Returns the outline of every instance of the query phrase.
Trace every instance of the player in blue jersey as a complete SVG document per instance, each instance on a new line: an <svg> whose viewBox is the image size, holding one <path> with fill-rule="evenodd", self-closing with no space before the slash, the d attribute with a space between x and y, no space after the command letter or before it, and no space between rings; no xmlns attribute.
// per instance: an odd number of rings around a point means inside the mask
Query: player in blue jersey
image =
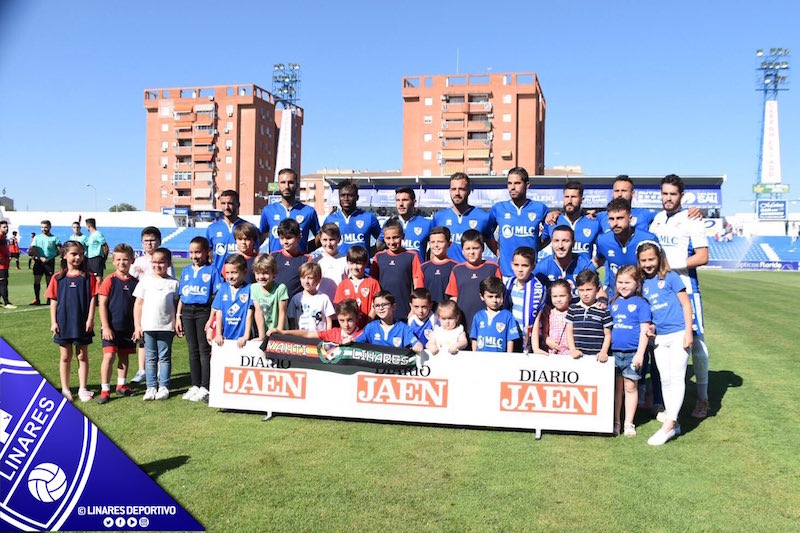
<svg viewBox="0 0 800 533"><path fill-rule="evenodd" d="M395 310L395 298L391 292L382 290L376 294L373 303L377 319L369 322L361 333L352 340L356 342L369 343L380 346L388 346L396 348L409 348L418 353L422 351L423 347L410 326L404 322L396 321L394 316Z"/></svg>
<svg viewBox="0 0 800 533"><path fill-rule="evenodd" d="M221 276L223 266L228 255L237 253L236 240L234 234L234 227L247 221L239 217L239 196L237 192L229 189L222 192L218 200L218 206L222 212L222 218L209 225L206 232L206 237L210 244L213 255L212 264Z"/></svg>
<svg viewBox="0 0 800 533"><path fill-rule="evenodd" d="M402 248L418 253L420 263L424 263L429 234L433 226L431 219L424 217L417 212L415 191L410 187L401 187L395 190L395 198L397 214L397 218L402 225L404 236L402 243ZM379 249L385 247L382 228L378 245Z"/></svg>
<svg viewBox="0 0 800 533"><path fill-rule="evenodd" d="M465 262L465 258L462 252L461 239L464 232L471 229L480 232L486 245L497 255L497 244L493 237L489 214L481 209L468 204L468 200L471 190L471 184L469 176L461 171L451 175L449 192L453 206L436 212L433 216L432 223L433 227L440 226L447 227L451 233L451 245L448 250L448 256L459 263Z"/></svg>
<svg viewBox="0 0 800 533"><path fill-rule="evenodd" d="M337 185L340 209L326 217L324 224L333 223L339 226L342 237L342 242L338 249L342 253L346 253L349 248L356 245L364 247L368 252L368 260L373 240L377 241L380 234L380 226L375 214L357 208L357 202L359 198L359 188L356 181L347 179Z"/></svg>
<svg viewBox="0 0 800 533"><path fill-rule="evenodd" d="M496 352L503 352L510 353L514 351L515 344L521 337L517 321L509 310L504 309L504 296L506 289L502 281L494 277L487 277L479 283L479 291L480 297L485 306L473 316L469 337L471 341L473 351Z"/></svg>
<svg viewBox="0 0 800 533"><path fill-rule="evenodd" d="M692 413L694 418L706 418L708 411L708 363L709 357L704 335L704 323L697 268L708 263L709 257L708 243L704 226L700 220L692 220L688 211L681 208L684 191L684 183L679 176L672 174L662 179L661 191L663 210L656 215L650 229L658 238L671 269L678 274L683 282L692 305L693 313L693 327L695 336L692 348L692 362L697 388L697 403Z"/></svg>
<svg viewBox="0 0 800 533"><path fill-rule="evenodd" d="M320 225L316 212L313 207L300 202L297 198L298 180L297 174L293 169L285 168L278 172L278 188L281 198L281 202L269 204L263 208L260 220L260 228L262 245L261 250L270 253L281 249L280 240L277 232L277 228L280 222L288 218L296 220L300 226L301 236L298 244L301 252L306 253L317 248L314 238L309 244L309 234L313 236L319 233Z"/></svg>
<svg viewBox="0 0 800 533"><path fill-rule="evenodd" d="M594 262L596 267L606 266L604 284L609 297L613 297L615 289L615 275L618 269L625 265L637 265L636 248L639 243L646 240L654 241L658 239L644 228L636 228L632 223L630 203L625 199L620 197L613 200L607 206L606 216L612 230L602 234L598 237L596 247L596 255Z"/></svg>
<svg viewBox="0 0 800 533"><path fill-rule="evenodd" d="M635 195L634 184L630 177L626 175L618 175L615 179L612 185L612 199L622 198L628 201L632 205ZM631 226L641 229L647 230L656 214L658 210L647 208L635 208L631 207ZM602 232L607 232L611 230L607 212L599 212L597 216Z"/></svg>
<svg viewBox="0 0 800 533"><path fill-rule="evenodd" d="M409 315L408 324L412 329L417 337L423 345L427 345L432 331L438 324L436 319L436 315L433 311L434 306L430 291L423 287L413 289L410 294L411 308L411 312Z"/></svg>
<svg viewBox="0 0 800 533"><path fill-rule="evenodd" d="M497 227L499 240L497 244L498 260L503 278L508 279L514 275L511 264L514 251L518 248L523 246L538 250L542 227L548 214L548 208L541 202L528 199L527 192L530 186L530 179L526 170L520 166L510 169L507 178L507 187L510 200L495 204L490 211L489 224L489 232L493 233Z"/></svg>
<svg viewBox="0 0 800 533"><path fill-rule="evenodd" d="M561 225L552 230L551 244L553 251L553 255L547 257L539 262L534 269L534 275L547 289L557 279L564 279L569 283L572 290L573 299L579 298L575 279L579 273L586 270L597 270L590 259L583 255L576 255L573 251L574 234L572 228ZM607 304L607 294L602 289L598 297L602 304Z"/></svg>
<svg viewBox="0 0 800 533"><path fill-rule="evenodd" d="M582 207L584 187L580 181L570 180L563 187L563 213L558 218L554 225L545 225L543 229L545 238L549 240L551 231L558 225L566 225L572 228L574 233L573 253L585 255L591 260L595 243L601 231L598 220L584 216Z"/></svg>
<svg viewBox="0 0 800 533"><path fill-rule="evenodd" d="M260 306L253 303L249 286L246 282L247 265L243 257L238 255L233 255L226 259L225 268L225 274L226 282L221 285L212 303L212 309L215 314L217 327L214 342L219 346L223 345L225 339L235 340L238 347L242 348L250 338L254 315L259 339L265 338L264 321Z"/></svg>

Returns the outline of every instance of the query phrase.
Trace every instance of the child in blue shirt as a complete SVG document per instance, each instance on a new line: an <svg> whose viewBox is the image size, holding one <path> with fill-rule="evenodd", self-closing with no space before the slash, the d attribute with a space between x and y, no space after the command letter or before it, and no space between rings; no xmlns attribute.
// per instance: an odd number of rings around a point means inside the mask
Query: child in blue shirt
<svg viewBox="0 0 800 533"><path fill-rule="evenodd" d="M483 279L479 285L480 298L485 303L485 308L477 312L473 318L469 336L472 341L472 351L505 352L509 353L514 351L514 341L520 339L518 324L511 312L503 308L504 302L505 286L499 278L490 276Z"/></svg>
<svg viewBox="0 0 800 533"><path fill-rule="evenodd" d="M546 298L546 292L542 283L532 275L536 259L536 252L532 247L523 246L516 249L512 257L511 265L514 275L506 282L505 304L517 321L522 337L522 351L529 354L535 347L531 346L534 325L537 317L543 308Z"/></svg>
<svg viewBox="0 0 800 533"><path fill-rule="evenodd" d="M613 323L611 335L611 353L614 358L616 370L615 395L615 413L614 432L619 435L623 393L624 388L625 408L624 436L635 437L636 431L633 421L638 402L638 382L641 377L648 340L647 333L651 319L650 304L640 296L641 276L636 265L625 265L616 272L615 296L610 303L610 312Z"/></svg>
<svg viewBox="0 0 800 533"><path fill-rule="evenodd" d="M408 324L412 329L419 340L423 345L427 345L431 333L433 329L437 324L436 316L433 312L433 302L431 292L427 289L422 287L414 289L410 294L411 310L408 320Z"/></svg>
<svg viewBox="0 0 800 533"><path fill-rule="evenodd" d="M253 305L249 286L246 282L247 272L247 261L242 255L230 255L225 261L225 274L226 282L221 285L213 301L212 308L215 314L216 334L214 341L217 345L222 346L225 340L236 340L239 348L243 347L250 338L252 321L255 316L258 333L258 338L263 340L265 336L263 316L260 305Z"/></svg>
<svg viewBox="0 0 800 533"><path fill-rule="evenodd" d="M423 347L410 327L404 322L395 321L394 314L396 307L394 295L388 291L382 290L375 295L373 303L377 319L368 323L360 335L354 338L353 342L369 343L380 346L388 346L396 348L409 348L418 353L422 351Z"/></svg>

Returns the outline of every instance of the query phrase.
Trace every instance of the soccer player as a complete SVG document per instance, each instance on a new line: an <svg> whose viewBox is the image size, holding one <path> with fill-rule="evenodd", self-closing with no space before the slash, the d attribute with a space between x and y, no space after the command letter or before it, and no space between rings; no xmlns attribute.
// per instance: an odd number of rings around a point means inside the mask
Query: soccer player
<svg viewBox="0 0 800 533"><path fill-rule="evenodd" d="M281 198L280 202L269 204L263 208L260 220L260 228L262 244L262 250L269 253L279 251L281 246L277 228L281 221L290 218L296 220L300 226L301 235L297 246L303 254L316 249L314 242L309 246L309 234L316 235L320 229L320 225L316 212L313 207L300 202L297 198L297 191L299 183L297 172L290 168L284 168L278 172L278 188Z"/></svg>
<svg viewBox="0 0 800 533"><path fill-rule="evenodd" d="M61 255L61 243L58 237L50 233L52 226L50 220L41 220L41 233L35 236L28 251L28 255L34 260L33 275L34 273L34 282L33 286L35 298L30 305L41 305L40 298L41 279L44 275L48 287L54 273L55 265L55 258Z"/></svg>
<svg viewBox="0 0 800 533"><path fill-rule="evenodd" d="M661 191L663 210L656 215L650 228L653 234L657 235L670 268L680 276L692 305L694 341L692 345L692 363L696 379L697 393L697 403L691 415L696 418L706 418L708 411L708 363L709 357L707 345L704 336L704 323L697 271L697 267L707 264L709 259L708 243L703 224L699 219L690 219L688 210L682 209L681 203L684 192L684 184L681 178L673 173L661 180Z"/></svg>
<svg viewBox="0 0 800 533"><path fill-rule="evenodd" d="M397 217L402 226L404 237L402 241L402 247L417 253L421 264L425 261L425 254L428 241L428 237L432 227L431 219L426 218L419 214L416 209L416 197L413 188L407 186L396 189L395 194ZM383 228L379 239L379 243L383 243Z"/></svg>
<svg viewBox="0 0 800 533"><path fill-rule="evenodd" d="M483 240L495 254L497 250L497 243L494 241L488 213L479 208L469 205L468 200L471 190L471 184L469 176L461 171L451 175L449 192L453 206L436 212L433 216L432 226L445 226L450 230L452 239L451 245L448 249L448 256L460 264L466 260L462 252L461 242L463 233L468 230L475 230L481 233Z"/></svg>
<svg viewBox="0 0 800 533"><path fill-rule="evenodd" d="M543 229L545 240L550 238L550 232L559 225L567 225L573 229L575 241L573 245L573 252L591 259L595 243L601 231L598 220L584 216L582 207L584 188L582 183L572 179L563 186L563 206L564 212L558 218L555 225L545 225Z"/></svg>
<svg viewBox="0 0 800 533"><path fill-rule="evenodd" d="M212 264L221 276L223 266L228 255L236 253L237 249L234 233L234 227L247 221L239 217L239 196L236 191L228 189L222 192L218 200L218 206L222 213L222 218L214 222L207 228L206 237L211 245L213 256Z"/></svg>
<svg viewBox="0 0 800 533"><path fill-rule="evenodd" d="M356 181L347 179L339 183L337 187L340 209L326 217L325 223L334 223L339 226L342 237L342 242L338 250L346 253L349 248L356 245L364 247L368 253L368 259L372 239L377 240L380 235L380 226L374 214L357 208L357 202L359 198L359 188Z"/></svg>
<svg viewBox="0 0 800 533"><path fill-rule="evenodd" d="M493 232L495 228L499 228L498 261L503 277L507 280L514 276L513 269L511 265L514 252L517 248L524 246L538 250L541 227L547 217L548 209L542 202L534 201L527 198L527 191L530 186L530 179L527 171L522 166L510 169L507 178L507 187L510 200L495 204L490 211L489 224L489 231Z"/></svg>
<svg viewBox="0 0 800 533"><path fill-rule="evenodd" d="M577 298L578 294L576 282L576 275L585 270L595 270L595 266L590 259L583 255L576 255L573 251L574 233L571 227L564 225L555 227L552 231L551 245L553 250L553 255L547 257L538 263L534 270L534 275L547 289L557 279L566 279L572 288L573 298ZM601 301L607 302L606 294L604 290L600 295Z"/></svg>

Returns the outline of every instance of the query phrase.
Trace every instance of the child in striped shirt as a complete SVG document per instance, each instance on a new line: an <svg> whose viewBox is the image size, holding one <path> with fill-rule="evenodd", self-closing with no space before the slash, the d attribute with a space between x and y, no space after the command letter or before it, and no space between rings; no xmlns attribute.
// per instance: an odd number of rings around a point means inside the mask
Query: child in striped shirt
<svg viewBox="0 0 800 533"><path fill-rule="evenodd" d="M599 363L608 361L611 339L612 318L607 308L598 306L597 295L600 289L599 275L593 270L584 270L577 275L575 280L580 300L570 305L567 315L566 336L571 355L576 359L585 355L596 356Z"/></svg>

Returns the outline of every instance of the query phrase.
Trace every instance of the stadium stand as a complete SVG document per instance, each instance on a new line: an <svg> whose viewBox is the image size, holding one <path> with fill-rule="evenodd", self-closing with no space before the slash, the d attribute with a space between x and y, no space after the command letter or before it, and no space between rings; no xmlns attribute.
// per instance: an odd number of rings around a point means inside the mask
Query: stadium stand
<svg viewBox="0 0 800 533"><path fill-rule="evenodd" d="M800 261L800 247L791 237L783 236L762 236L750 238L736 236L730 241L722 241L718 242L713 239L709 239L709 256L711 260L732 261Z"/></svg>

